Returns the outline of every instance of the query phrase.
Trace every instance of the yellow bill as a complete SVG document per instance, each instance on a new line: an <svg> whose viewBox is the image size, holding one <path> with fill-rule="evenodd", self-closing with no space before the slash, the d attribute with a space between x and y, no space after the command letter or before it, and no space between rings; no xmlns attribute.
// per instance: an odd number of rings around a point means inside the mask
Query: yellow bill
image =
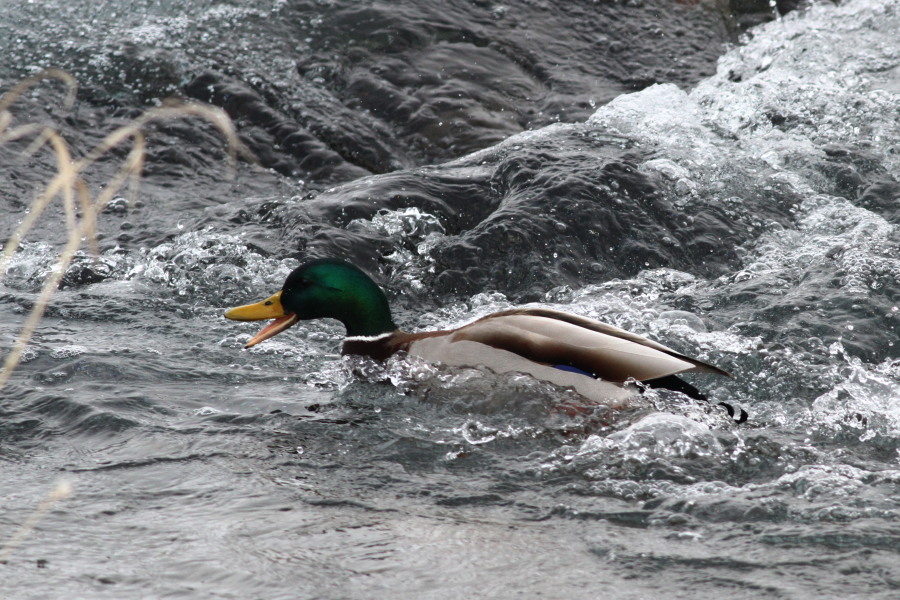
<svg viewBox="0 0 900 600"><path fill-rule="evenodd" d="M286 313L281 303L281 291L267 299L257 303L240 306L227 311L224 316L229 319L240 321L252 321L270 319L275 320L265 327L245 344L245 348L251 347L265 340L270 338L294 325L299 319L295 313Z"/></svg>

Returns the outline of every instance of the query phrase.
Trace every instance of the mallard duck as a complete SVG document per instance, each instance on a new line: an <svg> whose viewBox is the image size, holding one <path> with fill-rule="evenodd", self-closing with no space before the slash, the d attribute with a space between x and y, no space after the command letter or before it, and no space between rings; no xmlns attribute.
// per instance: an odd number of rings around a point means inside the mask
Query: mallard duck
<svg viewBox="0 0 900 600"><path fill-rule="evenodd" d="M605 323L559 311L540 308L523 308L500 311L453 330L408 333L399 329L393 320L387 298L377 284L364 272L350 263L333 259L319 259L300 266L288 276L281 291L263 301L230 309L225 314L225 318L241 321L275 319L246 343L245 348L251 347L284 331L301 320L331 318L339 320L347 328L341 354L360 355L382 360L402 351L429 361L454 366L484 367L496 373L519 372L557 385L570 387L590 400L619 406L640 389L634 382L681 391L695 398L705 398L698 390L675 375L680 373L697 372L729 375L717 367L683 355L661 344Z"/></svg>

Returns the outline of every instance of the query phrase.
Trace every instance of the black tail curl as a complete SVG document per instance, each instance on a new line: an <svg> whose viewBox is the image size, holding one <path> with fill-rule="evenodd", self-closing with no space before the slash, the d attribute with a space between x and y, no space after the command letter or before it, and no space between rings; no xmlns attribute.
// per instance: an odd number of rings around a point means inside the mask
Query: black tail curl
<svg viewBox="0 0 900 600"><path fill-rule="evenodd" d="M728 414L737 424L741 424L747 421L749 417L748 413L743 408L739 406L735 410L735 407L728 403L724 402L719 402L718 405L724 407Z"/></svg>
<svg viewBox="0 0 900 600"><path fill-rule="evenodd" d="M709 402L708 397L695 387L675 375L668 376L642 381L641 383L646 386L652 388L662 388L680 392L694 399ZM749 416L747 412L739 406L737 407L725 402L719 402L716 406L723 406L731 419L737 424L743 424L748 420Z"/></svg>

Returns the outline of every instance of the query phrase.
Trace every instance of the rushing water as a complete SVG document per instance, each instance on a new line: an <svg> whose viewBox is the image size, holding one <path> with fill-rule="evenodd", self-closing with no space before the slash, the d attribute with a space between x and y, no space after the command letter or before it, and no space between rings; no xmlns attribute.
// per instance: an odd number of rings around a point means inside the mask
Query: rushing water
<svg viewBox="0 0 900 600"><path fill-rule="evenodd" d="M72 486L0 566L0 598L11 598L895 598L900 592L900 252L900 0L822 2L754 28L731 48L735 29L763 13L732 14L712 2L610 1L593 2L279 2L5 3L0 9L1 88L45 66L65 67L82 83L75 109L61 108L59 86L43 84L14 105L15 121L52 124L81 155L104 135L168 95L200 99L225 107L259 161L225 178L224 143L215 128L196 119L151 124L144 181L135 205L118 198L102 213L99 261L86 251L76 256L0 402L0 547L62 478ZM606 320L723 367L734 378L692 377L714 400L742 406L751 418L739 426L719 410L670 391L650 392L623 410L571 411L574 393L523 378L396 359L382 365L337 356L342 329L334 322L307 322L247 352L240 348L257 327L223 320L223 309L272 294L300 260L327 255L346 256L373 274L387 289L400 324L411 329L449 327L508 306L532 302ZM0 284L0 347L10 348L65 237L63 208L54 205L29 235ZM53 157L23 158L15 145L0 148L3 239L27 213L29 199L55 172ZM88 173L97 187L114 173L120 152Z"/></svg>

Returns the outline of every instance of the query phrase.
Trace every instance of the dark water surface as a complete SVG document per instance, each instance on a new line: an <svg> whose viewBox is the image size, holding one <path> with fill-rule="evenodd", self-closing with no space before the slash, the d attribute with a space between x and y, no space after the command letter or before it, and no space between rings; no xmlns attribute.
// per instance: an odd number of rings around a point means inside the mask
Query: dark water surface
<svg viewBox="0 0 900 600"><path fill-rule="evenodd" d="M64 67L82 84L75 108L64 110L59 85L43 84L14 105L15 121L53 124L80 156L112 130L169 95L202 100L224 107L261 163L225 176L225 144L214 127L195 118L151 125L145 178L135 206L117 198L101 215L101 259L79 253L0 401L0 547L61 479L73 486L0 567L0 598L896 598L900 584L900 358L895 327L900 316L900 0L825 1L754 28L737 43L740 28L767 14L752 2L597 1L593 2L281 2L5 3L0 9L0 89L43 67ZM224 321L223 309L270 295L299 261L332 254L352 259L385 285L401 325L413 329L450 327L509 306L531 302L607 320L727 369L734 378L692 378L714 400L740 405L752 415L744 426L675 392L650 392L623 411L572 412L575 394L521 377L398 360L381 365L338 357L342 329L332 322L305 323L247 352L240 348L257 326ZM64 212L55 204L26 240L0 283L0 348L9 349L65 239ZM56 166L52 156L20 157L21 145L0 147L0 239L6 240ZM98 188L116 171L122 150L87 174Z"/></svg>

